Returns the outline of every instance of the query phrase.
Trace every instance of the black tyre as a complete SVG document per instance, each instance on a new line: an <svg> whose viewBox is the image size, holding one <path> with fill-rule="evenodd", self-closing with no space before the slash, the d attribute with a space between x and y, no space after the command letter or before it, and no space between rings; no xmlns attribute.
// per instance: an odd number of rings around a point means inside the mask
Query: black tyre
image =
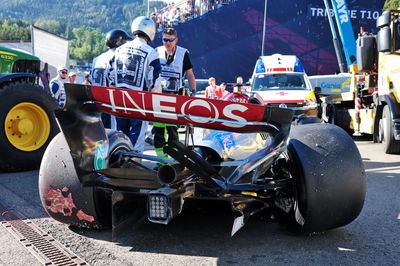
<svg viewBox="0 0 400 266"><path fill-rule="evenodd" d="M50 93L38 85L25 81L13 81L0 85L0 150L0 169L8 171L37 169L39 167L44 151L51 140L59 131L53 112L58 106Z"/></svg>
<svg viewBox="0 0 400 266"><path fill-rule="evenodd" d="M311 116L309 117L305 117L299 120L299 124L301 125L310 124L317 123L321 123L321 122L320 118Z"/></svg>
<svg viewBox="0 0 400 266"><path fill-rule="evenodd" d="M335 105L329 105L328 114L329 114L328 119L328 123L335 125L336 125L337 121L336 122L337 118L337 109Z"/></svg>
<svg viewBox="0 0 400 266"><path fill-rule="evenodd" d="M396 154L400 153L400 141L394 139L393 130L393 126L392 119L389 107L388 105L385 105L383 109L382 118L382 122L380 128L384 132L380 132L381 139L384 146L384 149L385 153L390 154Z"/></svg>
<svg viewBox="0 0 400 266"><path fill-rule="evenodd" d="M349 135L339 127L327 124L310 124L293 127L290 134L290 141L288 147L288 161L291 174L294 180L293 190L288 198L292 200L292 207L285 216L280 212L275 212L277 219L286 224L292 231L303 233L319 232L343 226L353 221L359 214L363 206L366 188L364 167L358 149Z"/></svg>
<svg viewBox="0 0 400 266"><path fill-rule="evenodd" d="M63 134L59 133L50 143L43 157L40 169L39 178L39 192L43 207L51 217L58 221L75 226L97 229L111 226L111 190L101 188L82 186L76 173L75 169L69 149ZM120 132L110 130L107 131L109 139L109 152L106 163L116 164L115 153L120 150L132 151L132 145L128 137Z"/></svg>

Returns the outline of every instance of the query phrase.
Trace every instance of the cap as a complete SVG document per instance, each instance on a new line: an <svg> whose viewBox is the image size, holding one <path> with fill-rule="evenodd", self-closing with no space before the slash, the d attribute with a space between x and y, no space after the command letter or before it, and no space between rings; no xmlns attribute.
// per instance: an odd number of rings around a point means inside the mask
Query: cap
<svg viewBox="0 0 400 266"><path fill-rule="evenodd" d="M57 66L57 71L67 70L68 72L68 69L64 66L59 66L58 68Z"/></svg>
<svg viewBox="0 0 400 266"><path fill-rule="evenodd" d="M72 71L68 74L68 77L75 76L76 76L76 73Z"/></svg>

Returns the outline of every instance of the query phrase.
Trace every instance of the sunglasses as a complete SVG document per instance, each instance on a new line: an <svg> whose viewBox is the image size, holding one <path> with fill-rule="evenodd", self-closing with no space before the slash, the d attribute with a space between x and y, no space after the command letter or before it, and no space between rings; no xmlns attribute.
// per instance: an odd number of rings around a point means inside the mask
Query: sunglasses
<svg viewBox="0 0 400 266"><path fill-rule="evenodd" d="M176 38L163 38L163 40L162 38L163 42L171 42L175 41Z"/></svg>
<svg viewBox="0 0 400 266"><path fill-rule="evenodd" d="M61 71L62 74L67 74L69 72L64 71Z"/></svg>

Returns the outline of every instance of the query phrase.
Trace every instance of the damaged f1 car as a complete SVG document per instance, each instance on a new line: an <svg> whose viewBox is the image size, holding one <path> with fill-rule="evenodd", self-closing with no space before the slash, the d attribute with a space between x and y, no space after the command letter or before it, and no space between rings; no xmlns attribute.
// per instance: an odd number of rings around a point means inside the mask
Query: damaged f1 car
<svg viewBox="0 0 400 266"><path fill-rule="evenodd" d="M340 128L327 124L310 124L291 127L293 110L254 104L231 102L115 88L66 84L67 103L64 109L55 112L62 131L52 141L45 152L40 169L39 187L42 204L50 216L63 223L86 228L97 228L112 227L114 235L120 233L123 228L145 217L153 223L167 224L186 207L186 203L203 199L229 202L235 217L232 230L232 235L238 231L254 213L262 213L273 216L278 222L299 233L319 232L346 225L358 216L363 206L365 195L365 172L359 152L352 139ZM104 129L100 117L101 112L138 119L183 125L195 127L194 134L188 129L185 142L168 142L164 150L171 158L163 158L134 152L129 137L120 132ZM156 162L164 164L156 171L152 169Z"/></svg>

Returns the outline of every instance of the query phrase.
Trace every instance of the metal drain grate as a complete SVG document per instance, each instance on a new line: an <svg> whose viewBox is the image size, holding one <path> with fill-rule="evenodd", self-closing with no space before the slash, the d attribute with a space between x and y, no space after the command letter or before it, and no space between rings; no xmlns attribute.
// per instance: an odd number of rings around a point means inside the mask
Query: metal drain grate
<svg viewBox="0 0 400 266"><path fill-rule="evenodd" d="M65 248L52 237L45 233L32 222L13 210L9 209L0 202L0 216L1 224L33 254L39 261L45 265L58 265L62 266L75 265L88 265L87 263Z"/></svg>

